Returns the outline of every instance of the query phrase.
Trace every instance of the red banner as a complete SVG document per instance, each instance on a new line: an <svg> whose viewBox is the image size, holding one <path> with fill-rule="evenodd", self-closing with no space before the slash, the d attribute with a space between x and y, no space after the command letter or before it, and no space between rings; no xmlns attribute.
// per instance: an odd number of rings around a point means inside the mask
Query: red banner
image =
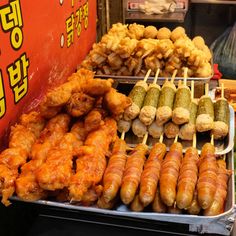
<svg viewBox="0 0 236 236"><path fill-rule="evenodd" d="M41 0L29 1L17 0L3 1L0 2L0 138L4 135L10 124L14 123L17 118L22 112L26 112L37 105L47 89L55 86L63 82L76 68L85 57L94 42L96 38L96 1L92 0L69 0L71 1L59 0L55 1Z"/></svg>

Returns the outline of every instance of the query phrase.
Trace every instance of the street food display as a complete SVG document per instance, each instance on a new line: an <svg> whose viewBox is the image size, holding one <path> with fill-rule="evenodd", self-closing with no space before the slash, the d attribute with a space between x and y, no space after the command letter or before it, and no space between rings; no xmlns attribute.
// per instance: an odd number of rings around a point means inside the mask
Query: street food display
<svg viewBox="0 0 236 236"><path fill-rule="evenodd" d="M153 77L158 67L160 70L160 76L164 77L173 75L174 70L177 70L177 76L183 77L184 73L183 68L188 67L188 77L209 78L212 74L212 70L211 61L212 55L204 40L201 36L196 36L191 40L187 35L183 27L177 27L172 31L165 27L158 29L153 26L145 26L135 23L128 25L118 23L113 25L111 29L102 38L100 42L94 44L92 49L85 60L82 62L81 67L95 71L99 75L132 76L144 76L149 69L151 68Z"/></svg>

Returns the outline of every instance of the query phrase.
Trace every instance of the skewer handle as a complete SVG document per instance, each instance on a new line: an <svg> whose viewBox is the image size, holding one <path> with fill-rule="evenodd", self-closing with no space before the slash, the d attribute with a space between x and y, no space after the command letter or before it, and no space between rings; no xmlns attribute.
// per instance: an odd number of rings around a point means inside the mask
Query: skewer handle
<svg viewBox="0 0 236 236"><path fill-rule="evenodd" d="M211 138L210 144L211 143L214 147L214 135L212 133Z"/></svg>
<svg viewBox="0 0 236 236"><path fill-rule="evenodd" d="M188 70L188 69L186 66L184 69L184 83L185 87L187 84Z"/></svg>
<svg viewBox="0 0 236 236"><path fill-rule="evenodd" d="M209 93L209 83L206 83L205 86L205 95L208 95Z"/></svg>
<svg viewBox="0 0 236 236"><path fill-rule="evenodd" d="M177 73L177 69L175 69L172 75L171 79L171 83L174 83L175 78Z"/></svg>
<svg viewBox="0 0 236 236"><path fill-rule="evenodd" d="M158 77L159 75L160 69L158 68L156 72L155 77L153 83L154 84L158 83L157 82Z"/></svg>
<svg viewBox="0 0 236 236"><path fill-rule="evenodd" d="M163 132L160 136L159 141L159 143L163 143Z"/></svg>
<svg viewBox="0 0 236 236"><path fill-rule="evenodd" d="M125 138L125 131L123 131L121 135L121 140L124 140Z"/></svg>
<svg viewBox="0 0 236 236"><path fill-rule="evenodd" d="M148 137L148 132L146 132L143 138L142 144L146 145L146 144Z"/></svg>
<svg viewBox="0 0 236 236"><path fill-rule="evenodd" d="M151 69L149 69L144 78L144 82L146 82L151 72Z"/></svg>
<svg viewBox="0 0 236 236"><path fill-rule="evenodd" d="M195 148L196 148L197 138L196 139L196 134L195 132L193 136L193 140L192 147Z"/></svg>
<svg viewBox="0 0 236 236"><path fill-rule="evenodd" d="M194 81L192 79L191 84L191 98L193 101L194 97Z"/></svg>
<svg viewBox="0 0 236 236"><path fill-rule="evenodd" d="M175 138L174 142L175 144L178 140L178 133Z"/></svg>
<svg viewBox="0 0 236 236"><path fill-rule="evenodd" d="M221 98L224 98L224 83L222 83L221 86Z"/></svg>

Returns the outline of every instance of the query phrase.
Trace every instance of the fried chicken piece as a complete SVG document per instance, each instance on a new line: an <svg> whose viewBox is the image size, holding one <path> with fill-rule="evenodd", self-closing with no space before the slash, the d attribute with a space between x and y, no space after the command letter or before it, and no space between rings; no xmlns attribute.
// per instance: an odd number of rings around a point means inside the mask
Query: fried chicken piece
<svg viewBox="0 0 236 236"><path fill-rule="evenodd" d="M16 181L16 192L19 197L24 200L36 200L44 198L47 196L47 192L40 187L36 179L36 175L35 174L37 170L45 161L48 153L51 149L57 145L57 144L63 137L68 130L69 122L70 124L70 119L69 115L65 114L60 114L49 120L47 124L36 143L33 145L31 154L32 160L22 166L21 173L19 177Z"/></svg>
<svg viewBox="0 0 236 236"><path fill-rule="evenodd" d="M75 122L71 128L71 131L70 132L74 134L78 140L84 142L88 134L88 133L85 128L84 122L82 121L77 121L76 124Z"/></svg>
<svg viewBox="0 0 236 236"><path fill-rule="evenodd" d="M121 58L129 58L133 53L137 45L138 41L139 40L133 39L128 38L130 37L124 37L126 38L121 39L120 44L119 44L117 49L116 52Z"/></svg>
<svg viewBox="0 0 236 236"><path fill-rule="evenodd" d="M72 152L69 151L65 149L55 149L57 148L53 149L48 153L46 162L44 163L36 170L35 175L40 187L45 190L49 190L53 191L59 189L63 189L63 188L68 186L69 184L70 179L72 175L72 164L73 166L72 157Z"/></svg>
<svg viewBox="0 0 236 236"><path fill-rule="evenodd" d="M104 105L110 112L114 118L120 118L120 117L124 112L124 111L127 107L131 105L131 101L132 102L130 98L118 92L114 89L112 88L104 97L103 103Z"/></svg>
<svg viewBox="0 0 236 236"><path fill-rule="evenodd" d="M84 93L85 93L93 97L104 96L104 94L105 94L110 91L111 88L114 81L111 79L106 80L98 78L96 79L92 79L94 80L88 81L88 82L84 87Z"/></svg>
<svg viewBox="0 0 236 236"><path fill-rule="evenodd" d="M104 119L102 112L97 109L93 109L93 110L89 112L87 116L85 117L84 122L85 129L87 132L88 133L97 129L102 125L104 124L103 117Z"/></svg>
<svg viewBox="0 0 236 236"><path fill-rule="evenodd" d="M112 119L106 119L105 124L101 126L98 130L91 132L88 136L85 142L85 146L82 146L80 150L81 152L76 162L76 174L72 176L69 188L69 195L72 200L77 201L82 201L84 195L88 190L92 186L96 186L101 180L106 167L106 159L105 155L109 152L109 145L115 140L117 129L116 122Z"/></svg>
<svg viewBox="0 0 236 236"><path fill-rule="evenodd" d="M130 38L140 40L142 37L143 39L145 28L144 26L139 24L133 23L134 24L130 24L128 28L129 29L127 33L127 34Z"/></svg>
<svg viewBox="0 0 236 236"><path fill-rule="evenodd" d="M66 105L67 111L71 116L75 117L79 117L86 114L93 108L95 101L95 99L88 95L83 93L73 93L70 98Z"/></svg>
<svg viewBox="0 0 236 236"><path fill-rule="evenodd" d="M61 111L62 107L63 106L48 106L46 102L46 99L45 99L40 103L39 107L40 109L40 113L44 118L49 119L53 118L55 116Z"/></svg>
<svg viewBox="0 0 236 236"><path fill-rule="evenodd" d="M45 125L46 122L44 118L37 112L33 111L27 114L22 114L22 116L20 118L20 124L27 128L29 130L38 138Z"/></svg>
<svg viewBox="0 0 236 236"><path fill-rule="evenodd" d="M0 164L0 195L2 195L2 199L1 201L5 206L9 206L11 204L9 200L8 199L14 194L15 190L15 179L17 178L18 174L18 170L16 169L9 169L6 165L2 164Z"/></svg>

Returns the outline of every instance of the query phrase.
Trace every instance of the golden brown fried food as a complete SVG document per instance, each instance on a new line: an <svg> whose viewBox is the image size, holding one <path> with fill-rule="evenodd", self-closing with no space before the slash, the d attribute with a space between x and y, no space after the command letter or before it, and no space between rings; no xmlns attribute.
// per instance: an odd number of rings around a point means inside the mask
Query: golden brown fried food
<svg viewBox="0 0 236 236"><path fill-rule="evenodd" d="M62 107L63 106L48 106L46 103L46 99L45 99L40 103L39 107L40 109L40 113L44 118L49 119L53 118L55 116L61 111Z"/></svg>
<svg viewBox="0 0 236 236"><path fill-rule="evenodd" d="M103 103L104 105L110 112L114 118L120 118L120 117L124 112L124 111L127 107L131 105L131 99L124 95L118 92L114 89L112 88L104 97Z"/></svg>
<svg viewBox="0 0 236 236"><path fill-rule="evenodd" d="M5 206L9 206L11 204L9 200L7 199L10 197L14 194L15 188L15 181L18 175L18 170L16 169L9 169L6 165L2 164L0 164L0 194L2 195L2 199L1 201Z"/></svg>
<svg viewBox="0 0 236 236"><path fill-rule="evenodd" d="M103 117L102 112L97 109L93 109L93 110L89 112L87 116L85 117L84 122L85 129L88 133L97 129L101 126L99 125L103 125L104 121L103 122Z"/></svg>
<svg viewBox="0 0 236 236"><path fill-rule="evenodd" d="M84 195L88 190L92 186L98 184L101 180L106 167L106 160L105 156L109 150L109 145L115 140L117 129L116 122L112 119L106 119L105 124L101 126L98 130L91 132L87 137L85 142L85 146L82 146L80 150L81 152L76 162L76 174L72 176L69 188L70 196L71 199L77 201L82 201Z"/></svg>
<svg viewBox="0 0 236 236"><path fill-rule="evenodd" d="M85 115L90 111L91 111L94 106L95 102L95 98L83 93L73 93L70 98L66 105L67 111L71 116L75 117L79 117Z"/></svg>
<svg viewBox="0 0 236 236"><path fill-rule="evenodd" d="M36 170L35 175L40 187L45 190L49 190L53 191L59 189L63 189L63 188L68 186L69 184L70 179L72 175L72 164L73 166L72 158L72 154L73 153L68 150L64 149L55 149L57 148L53 149L48 153L46 162L44 163Z"/></svg>
<svg viewBox="0 0 236 236"><path fill-rule="evenodd" d="M76 124L75 122L71 128L71 131L70 132L74 134L78 140L84 142L88 134L88 133L85 128L84 122L82 121L77 121Z"/></svg>
<svg viewBox="0 0 236 236"><path fill-rule="evenodd" d="M88 81L84 87L84 92L89 95L95 97L100 96L104 96L111 88L114 81L111 79L106 80L97 78L90 81Z"/></svg>
<svg viewBox="0 0 236 236"><path fill-rule="evenodd" d="M27 128L29 130L38 138L45 125L46 122L44 118L37 112L33 111L27 114L23 114L20 118L20 124Z"/></svg>
<svg viewBox="0 0 236 236"><path fill-rule="evenodd" d="M29 130L23 126L21 125L14 125L16 126L12 126L11 129L9 145L10 148L18 148L22 149L28 153L29 153L33 144L36 140L36 136Z"/></svg>

